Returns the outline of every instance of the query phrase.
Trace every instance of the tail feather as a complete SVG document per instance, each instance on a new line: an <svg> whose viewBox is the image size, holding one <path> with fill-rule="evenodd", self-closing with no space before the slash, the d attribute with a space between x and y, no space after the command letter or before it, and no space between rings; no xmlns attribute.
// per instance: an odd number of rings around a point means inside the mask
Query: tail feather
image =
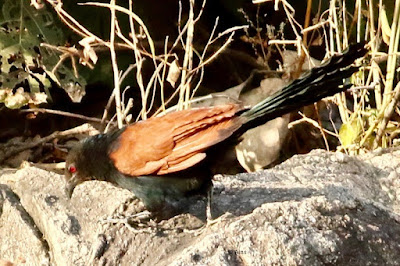
<svg viewBox="0 0 400 266"><path fill-rule="evenodd" d="M301 78L294 81L289 85L285 87L280 91L265 99L247 111L244 112L240 115L248 120L244 123L244 130L260 125L270 120L283 115L296 109L313 103L324 98L346 90L352 86L348 83L343 84L343 80L349 77L358 70L358 67L350 66L355 60L365 55L367 51L364 43L358 43L349 46L347 50L342 54L333 56L332 58L322 65L313 69Z"/></svg>

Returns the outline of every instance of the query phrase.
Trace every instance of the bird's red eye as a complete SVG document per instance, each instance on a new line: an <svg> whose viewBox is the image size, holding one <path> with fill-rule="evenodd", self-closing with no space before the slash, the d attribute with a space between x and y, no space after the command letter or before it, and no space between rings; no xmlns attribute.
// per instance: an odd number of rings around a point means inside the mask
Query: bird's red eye
<svg viewBox="0 0 400 266"><path fill-rule="evenodd" d="M75 166L74 165L70 165L68 168L68 171L71 173L75 173L77 170Z"/></svg>

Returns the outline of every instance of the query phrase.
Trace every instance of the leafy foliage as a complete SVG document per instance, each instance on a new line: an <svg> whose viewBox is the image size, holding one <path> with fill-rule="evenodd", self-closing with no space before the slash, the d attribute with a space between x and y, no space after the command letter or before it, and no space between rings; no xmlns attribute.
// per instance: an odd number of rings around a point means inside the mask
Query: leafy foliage
<svg viewBox="0 0 400 266"><path fill-rule="evenodd" d="M29 5L30 1L25 1L5 0L0 6L1 10L0 17L0 95L1 93L0 102L4 102L8 108L18 108L29 103L35 104L39 104L46 101L50 97L49 88L55 83L62 87L75 86L80 86L84 85L84 81L74 76L72 71L62 64L58 64L60 60L55 51L41 46L40 43L47 43L55 45L65 42L64 34L61 27L55 23L57 19L43 6L40 10Z"/></svg>

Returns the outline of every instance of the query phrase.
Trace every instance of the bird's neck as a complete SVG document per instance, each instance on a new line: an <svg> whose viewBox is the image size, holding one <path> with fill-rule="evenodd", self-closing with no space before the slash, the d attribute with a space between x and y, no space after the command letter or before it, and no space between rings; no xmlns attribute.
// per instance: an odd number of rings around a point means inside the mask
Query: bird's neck
<svg viewBox="0 0 400 266"><path fill-rule="evenodd" d="M112 147L114 142L123 131L123 129L115 132L111 134L100 134L90 138L86 139L83 145L83 152L84 162L89 167L84 167L87 169L91 169L91 173L88 173L89 176L95 177L96 180L107 181L112 181L112 173L115 168L108 156L110 147Z"/></svg>

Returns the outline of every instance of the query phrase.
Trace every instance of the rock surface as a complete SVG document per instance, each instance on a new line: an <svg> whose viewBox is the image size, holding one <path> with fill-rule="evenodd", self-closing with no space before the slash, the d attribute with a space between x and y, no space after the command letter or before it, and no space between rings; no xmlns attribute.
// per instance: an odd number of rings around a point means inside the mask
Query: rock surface
<svg viewBox="0 0 400 266"><path fill-rule="evenodd" d="M0 170L0 260L31 265L267 265L400 265L400 180L397 174L400 170L400 151L388 150L353 158L340 153L331 153L318 150L306 155L296 156L271 169L251 174L241 174L234 176L216 176L213 203L213 214L220 217L205 229L200 230L201 221L187 213L158 223L158 230L136 232L129 224L115 221L105 222L106 217L132 214L143 208L130 192L103 182L91 181L78 186L70 201L64 193L64 176L31 167L12 172Z"/></svg>

